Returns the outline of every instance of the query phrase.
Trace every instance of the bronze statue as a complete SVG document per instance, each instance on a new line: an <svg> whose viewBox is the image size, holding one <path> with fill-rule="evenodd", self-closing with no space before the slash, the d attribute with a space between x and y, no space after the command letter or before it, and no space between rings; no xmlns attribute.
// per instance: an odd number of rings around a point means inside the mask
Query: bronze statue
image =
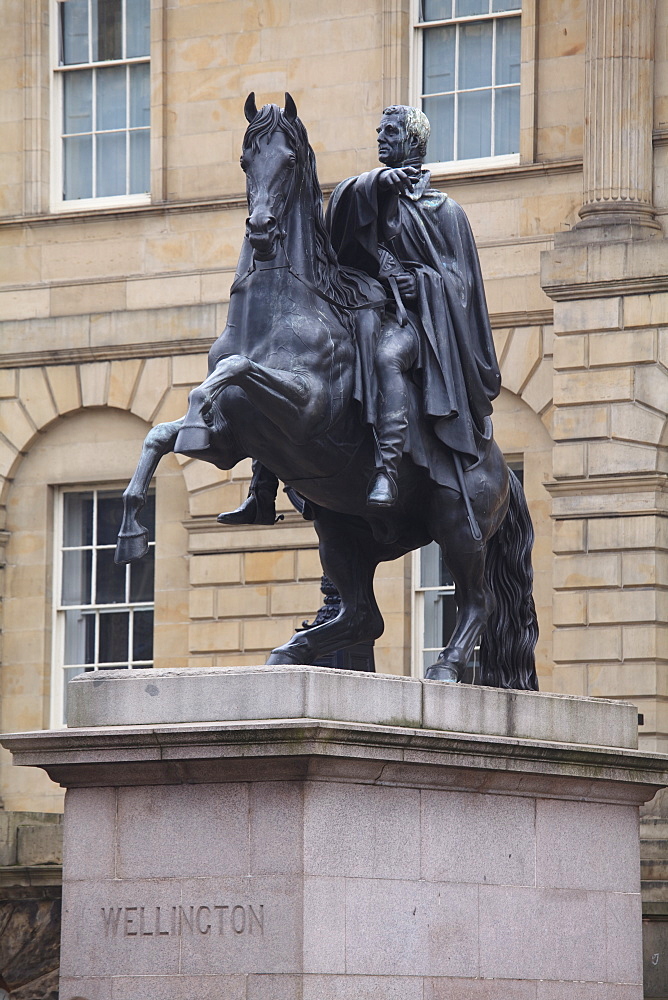
<svg viewBox="0 0 668 1000"><path fill-rule="evenodd" d="M342 596L338 617L298 633L270 654L267 663L310 663L340 648L379 637L384 625L372 591L376 565L436 539L455 581L458 615L449 643L425 675L432 679L459 681L481 632L482 682L505 687L537 688L533 654L537 634L530 557L533 534L522 491L493 440L489 413L500 384L475 245L464 213L448 196L429 187L429 173L421 169L428 132L426 117L414 108L394 107L385 110L379 130L379 155L385 166L342 183L333 194L325 223L314 156L290 95L283 109L268 104L258 111L251 93L244 108L248 122L240 161L248 179L249 218L229 307L228 324L209 354L209 377L191 393L188 412L182 420L158 426L148 433L138 468L125 494L125 515L118 542L118 561L140 558L146 549L145 533L136 518L160 457L172 449L229 469L247 455L255 460L254 478L246 504L220 519L228 523L273 523L277 477L285 482L318 530L322 566Z"/></svg>

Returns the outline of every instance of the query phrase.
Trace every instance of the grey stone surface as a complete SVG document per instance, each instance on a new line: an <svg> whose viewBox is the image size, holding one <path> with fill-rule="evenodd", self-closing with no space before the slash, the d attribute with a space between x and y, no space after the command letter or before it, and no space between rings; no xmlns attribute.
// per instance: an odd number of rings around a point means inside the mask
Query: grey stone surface
<svg viewBox="0 0 668 1000"><path fill-rule="evenodd" d="M421 726L421 682L407 678L300 666L253 667L174 670L155 669L109 671L88 681L77 680L68 687L68 723L70 727L112 725L181 723L251 719L318 718L392 725Z"/></svg>
<svg viewBox="0 0 668 1000"><path fill-rule="evenodd" d="M181 880L181 897L184 902L192 900L197 925L197 909L204 904L211 910L217 905L230 908L202 914L194 933L183 933L180 938L180 970L182 974L197 975L225 972L229 974L249 972L294 974L301 972L302 942L302 897L300 880L294 876L259 876L240 879L204 879Z"/></svg>
<svg viewBox="0 0 668 1000"><path fill-rule="evenodd" d="M609 982L617 983L643 984L642 951L642 903L640 893L627 894L608 892L605 896L605 915L607 932L606 949L606 977Z"/></svg>
<svg viewBox="0 0 668 1000"><path fill-rule="evenodd" d="M500 981L494 981L482 979L459 979L427 978L424 984L424 995L423 1000L536 1000L537 983L505 979Z"/></svg>
<svg viewBox="0 0 668 1000"><path fill-rule="evenodd" d="M481 794L423 790L421 794L421 877L433 881L451 881L487 884L534 885L536 869L535 854L535 803L532 799L513 796L493 796Z"/></svg>
<svg viewBox="0 0 668 1000"><path fill-rule="evenodd" d="M112 978L70 977L61 974L59 986L59 1000L112 1000Z"/></svg>
<svg viewBox="0 0 668 1000"><path fill-rule="evenodd" d="M639 838L638 810L632 807L543 799L536 804L536 882L538 886L565 888L575 888L636 893L640 892L640 869L637 845Z"/></svg>
<svg viewBox="0 0 668 1000"><path fill-rule="evenodd" d="M254 874L291 874L303 872L304 866L303 856L304 826L303 810L304 786L300 783L276 781L272 782L258 781L249 786L250 806L249 816L250 828L250 871Z"/></svg>
<svg viewBox="0 0 668 1000"><path fill-rule="evenodd" d="M308 718L503 736L560 742L633 748L637 746L637 709L623 702L423 681L389 675L377 675L307 666L252 667L169 670L110 671L99 674L80 674L68 686L68 724L71 728L128 725L154 725L243 720Z"/></svg>
<svg viewBox="0 0 668 1000"><path fill-rule="evenodd" d="M312 782L307 786L304 811L304 869L307 874L344 875L357 877L411 879L420 877L420 847L419 826L415 821L420 811L420 792L415 789L333 782Z"/></svg>
<svg viewBox="0 0 668 1000"><path fill-rule="evenodd" d="M637 709L628 703L606 700L522 691L513 691L484 687L423 681L423 727L504 736L603 746L637 747Z"/></svg>
<svg viewBox="0 0 668 1000"><path fill-rule="evenodd" d="M423 1000L423 978L416 976L359 976L355 975L343 976L315 976L304 977L303 1000Z"/></svg>
<svg viewBox="0 0 668 1000"><path fill-rule="evenodd" d="M166 812L164 789L160 786L118 789L118 822L117 873L120 878L173 877L177 872L181 877L214 875L231 876L248 874L249 868L249 788L247 784L227 783L220 785L179 785L170 787L169 808Z"/></svg>
<svg viewBox="0 0 668 1000"><path fill-rule="evenodd" d="M64 820L64 844L63 879L91 879L114 878L115 872L117 790L113 788L77 788L67 790Z"/></svg>
<svg viewBox="0 0 668 1000"><path fill-rule="evenodd" d="M155 977L147 976L139 977L127 976L115 977L112 982L111 1000L182 1000L186 998L194 1000L246 1000L246 976L239 975L184 976L175 977L161 976Z"/></svg>
<svg viewBox="0 0 668 1000"><path fill-rule="evenodd" d="M642 985L597 983L548 982L538 982L536 1000L643 1000L644 993Z"/></svg>
<svg viewBox="0 0 668 1000"><path fill-rule="evenodd" d="M30 824L19 826L17 830L17 864L26 865L62 864L62 852L63 834L61 825L49 824Z"/></svg>
<svg viewBox="0 0 668 1000"><path fill-rule="evenodd" d="M478 974L478 887L444 883L357 878L346 881L346 970L349 974L377 976L474 976Z"/></svg>
<svg viewBox="0 0 668 1000"><path fill-rule="evenodd" d="M486 978L530 980L542 979L607 982L606 898L604 893L564 890L521 888L498 886L481 886L480 894L480 975Z"/></svg>
<svg viewBox="0 0 668 1000"><path fill-rule="evenodd" d="M247 995L246 1000L303 1000L302 983L302 976L279 974L252 974L247 977Z"/></svg>
<svg viewBox="0 0 668 1000"><path fill-rule="evenodd" d="M340 878L318 877L304 878L303 901L303 967L305 973L317 973L323 975L340 974L346 972L346 879Z"/></svg>

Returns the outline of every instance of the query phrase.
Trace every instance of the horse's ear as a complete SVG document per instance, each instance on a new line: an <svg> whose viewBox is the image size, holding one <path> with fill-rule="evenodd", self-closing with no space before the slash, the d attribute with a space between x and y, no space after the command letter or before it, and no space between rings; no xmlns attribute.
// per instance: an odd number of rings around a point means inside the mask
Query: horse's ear
<svg viewBox="0 0 668 1000"><path fill-rule="evenodd" d="M252 123L258 113L255 100L255 92L250 92L246 100L244 107L244 113L246 118L249 123Z"/></svg>
<svg viewBox="0 0 668 1000"><path fill-rule="evenodd" d="M291 95L287 91L285 94L285 101L284 114L290 122L294 122L297 118L298 114L296 105Z"/></svg>

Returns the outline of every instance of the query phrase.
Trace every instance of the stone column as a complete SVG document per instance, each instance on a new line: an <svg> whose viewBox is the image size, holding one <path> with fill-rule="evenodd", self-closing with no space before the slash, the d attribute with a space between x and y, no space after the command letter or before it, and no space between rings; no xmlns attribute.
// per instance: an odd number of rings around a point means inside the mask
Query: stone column
<svg viewBox="0 0 668 1000"><path fill-rule="evenodd" d="M659 228L652 203L652 174L653 62L655 11L655 0L588 0L587 7L584 149L584 197L577 229L611 225L633 227L635 237L650 236Z"/></svg>

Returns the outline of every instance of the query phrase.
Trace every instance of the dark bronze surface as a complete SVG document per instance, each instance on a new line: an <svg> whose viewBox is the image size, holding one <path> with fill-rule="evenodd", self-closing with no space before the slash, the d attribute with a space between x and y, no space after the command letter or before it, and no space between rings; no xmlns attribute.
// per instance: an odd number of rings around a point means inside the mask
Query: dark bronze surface
<svg viewBox="0 0 668 1000"><path fill-rule="evenodd" d="M490 413L500 382L475 244L464 211L448 196L429 187L429 172L422 168L429 123L415 108L386 108L378 132L381 167L343 182L334 192L324 219L313 151L289 94L284 109L268 104L258 111L251 93L244 109L249 123L240 162L246 174L249 215L225 329L210 351L208 378L191 393L186 417L154 428L147 436L139 465L125 495L125 515L118 542L117 561L138 559L146 552L146 535L137 518L158 461L171 450L229 469L250 455L255 461L251 492L242 507L219 518L226 524L272 523L278 478L287 485L317 529L322 566L342 598L338 616L297 634L270 654L267 663L316 663L338 650L380 637L384 624L372 591L376 565L436 540L455 581L458 612L454 632L426 677L459 681L481 634L481 682L503 687L537 688L533 653L537 635L530 556L533 533L523 493L493 439Z"/></svg>

